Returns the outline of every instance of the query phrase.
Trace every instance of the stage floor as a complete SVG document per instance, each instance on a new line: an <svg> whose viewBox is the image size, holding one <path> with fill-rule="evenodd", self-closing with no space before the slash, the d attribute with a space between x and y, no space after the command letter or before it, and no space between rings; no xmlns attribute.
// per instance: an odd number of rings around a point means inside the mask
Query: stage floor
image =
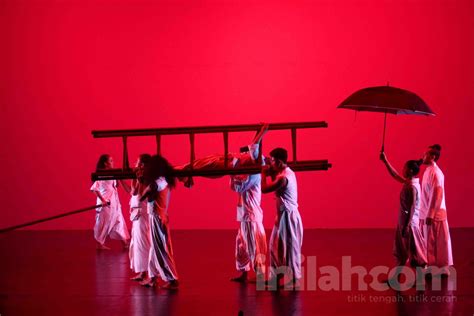
<svg viewBox="0 0 474 316"><path fill-rule="evenodd" d="M379 291L369 286L367 290L361 289L354 274L347 290L342 290L343 280L331 278L332 289L339 286L339 290L329 290L325 287L324 266L333 266L333 272L344 274L342 266L343 256L350 256L352 267L361 266L369 270L377 266L391 267L393 260L391 255L394 230L305 230L303 250L306 284L298 291L281 290L277 291L256 290L256 283L240 284L230 282L229 278L236 275L234 259L235 231L221 230L172 231L175 256L181 283L180 290L171 292L160 289L149 289L129 280L132 274L129 268L128 251L122 251L120 243L113 241L109 243L113 250L96 251L91 231L18 231L0 235L1 268L0 273L0 315L202 315L238 315L240 310L245 315L379 315L474 315L474 229L451 229L456 277L441 280L441 290L433 289L431 285L437 280L427 281L426 290L416 292L414 288L398 293L391 289ZM363 283L369 284L372 277L368 276Z"/></svg>

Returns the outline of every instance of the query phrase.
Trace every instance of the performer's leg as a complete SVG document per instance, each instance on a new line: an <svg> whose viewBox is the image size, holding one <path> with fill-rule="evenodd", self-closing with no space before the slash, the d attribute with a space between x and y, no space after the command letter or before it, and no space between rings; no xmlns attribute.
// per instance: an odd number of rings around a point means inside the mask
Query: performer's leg
<svg viewBox="0 0 474 316"><path fill-rule="evenodd" d="M395 234L395 238L394 242L393 253L395 261L395 266L404 266L406 263L408 259L409 255L408 253L407 238L402 236L402 226L401 228L398 224Z"/></svg>
<svg viewBox="0 0 474 316"><path fill-rule="evenodd" d="M298 211L294 211L289 213L289 224L287 229L291 230L287 234L288 238L288 245L287 264L290 268L292 273L292 277L294 282L302 278L301 269L301 251L303 239L303 228L301 219L300 215Z"/></svg>
<svg viewBox="0 0 474 316"><path fill-rule="evenodd" d="M242 272L239 276L231 278L231 281L238 282L245 282L247 279L247 275L250 268L251 259L250 256L249 249L251 246L252 241L249 237L249 233L251 232L250 222L240 222L240 226L236 238L235 251L236 267L237 271Z"/></svg>
<svg viewBox="0 0 474 316"><path fill-rule="evenodd" d="M419 226L414 225L410 227L410 249L409 247L410 253L410 259L412 266L418 266L423 267L427 265L426 250L425 242L420 230Z"/></svg>
<svg viewBox="0 0 474 316"><path fill-rule="evenodd" d="M116 200L115 203L111 201L111 206L110 204L111 212L110 224L111 228L109 233L109 237L113 239L119 240L122 242L124 249L128 249L129 245L130 236L122 211L121 207L120 202Z"/></svg>
<svg viewBox="0 0 474 316"><path fill-rule="evenodd" d="M437 232L436 239L436 249L435 247L436 255L436 261L435 265L441 269L443 274L449 275L449 266L453 265L452 252L450 234L448 224L446 220L440 221L434 221L432 226L436 227L435 231Z"/></svg>
<svg viewBox="0 0 474 316"><path fill-rule="evenodd" d="M437 230L439 227L437 224L436 226L434 220L430 225L426 225L427 227L427 236L426 240L427 246L427 256L428 266L436 266L437 264L436 252L437 248L437 234L438 236Z"/></svg>
<svg viewBox="0 0 474 316"><path fill-rule="evenodd" d="M102 207L99 212L96 212L95 222L94 229L94 237L96 241L97 245L97 249L102 250L107 250L111 248L105 246L105 242L107 237L109 233L110 225L110 207Z"/></svg>
<svg viewBox="0 0 474 316"><path fill-rule="evenodd" d="M265 230L262 222L255 222L253 224L255 236L255 256L253 260L253 266L258 278L264 276L266 270L265 268L265 264L267 252L267 247Z"/></svg>
<svg viewBox="0 0 474 316"><path fill-rule="evenodd" d="M155 216L151 215L148 215L149 225L150 229L149 232L150 245L148 253L147 268L148 279L143 280L140 284L145 286L154 287L156 284L156 280L159 273L159 265L156 254L155 245L154 239L156 238L156 225L157 225Z"/></svg>
<svg viewBox="0 0 474 316"><path fill-rule="evenodd" d="M152 267L149 271L150 276L155 276L156 271L152 271L155 267L159 275L168 285L164 288L174 288L178 286L178 277L174 259L170 233L168 225L163 224L157 215L153 215L152 236L152 244L151 248L153 248L155 252L150 253L152 257L150 261L152 263Z"/></svg>
<svg viewBox="0 0 474 316"><path fill-rule="evenodd" d="M148 269L148 259L150 246L149 231L149 221L148 216L146 213L145 216L141 215L138 219L132 221L132 230L130 248L129 253L131 268L137 275L131 279L137 281L142 281L146 276L146 272Z"/></svg>
<svg viewBox="0 0 474 316"><path fill-rule="evenodd" d="M272 233L270 239L270 243L269 247L270 251L270 264L269 279L266 283L271 287L280 286L280 281L288 271L289 267L286 265L287 259L287 234L286 227L288 219L287 218L287 212L284 212L281 216L278 221L273 228Z"/></svg>

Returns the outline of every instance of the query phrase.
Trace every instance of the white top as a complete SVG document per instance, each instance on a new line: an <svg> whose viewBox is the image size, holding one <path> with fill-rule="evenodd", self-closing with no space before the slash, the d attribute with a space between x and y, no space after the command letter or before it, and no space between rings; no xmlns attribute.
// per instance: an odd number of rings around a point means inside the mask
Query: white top
<svg viewBox="0 0 474 316"><path fill-rule="evenodd" d="M119 201L117 189L117 184L116 180L101 180L99 181L95 181L91 187L90 190L99 192L102 197L106 200L111 202L111 204L114 203L119 203ZM97 204L102 204L101 198L97 197Z"/></svg>
<svg viewBox="0 0 474 316"><path fill-rule="evenodd" d="M145 201L140 201L140 197L137 195L131 195L130 203L130 207L131 209L140 208L144 207L146 203Z"/></svg>
<svg viewBox="0 0 474 316"><path fill-rule="evenodd" d="M260 174L253 174L245 177L239 176L231 176L231 189L239 194L237 209L237 221L246 222L262 222L263 218L263 212L261 208L261 178Z"/></svg>
<svg viewBox="0 0 474 316"><path fill-rule="evenodd" d="M445 197L444 184L444 174L434 161L433 164L427 167L424 173L422 182L421 199L420 219L425 219L429 214L430 210L430 206L432 202L434 189L439 186L443 189L442 201L439 209L444 210L444 216L446 209ZM432 216L436 216L436 212L439 210L434 210L435 214L430 215Z"/></svg>
<svg viewBox="0 0 474 316"><path fill-rule="evenodd" d="M297 190L297 182L295 174L288 166L277 176L277 179L283 177L287 178L287 185L283 188L276 191L277 205L277 210L281 212L288 211L286 212L298 211L298 205L297 201L298 197Z"/></svg>

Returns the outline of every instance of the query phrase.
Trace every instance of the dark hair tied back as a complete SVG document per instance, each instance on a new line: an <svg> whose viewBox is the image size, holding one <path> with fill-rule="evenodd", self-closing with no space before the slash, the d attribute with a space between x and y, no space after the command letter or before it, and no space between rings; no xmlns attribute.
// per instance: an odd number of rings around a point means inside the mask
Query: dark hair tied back
<svg viewBox="0 0 474 316"><path fill-rule="evenodd" d="M429 146L430 150L430 154L434 156L435 158L433 159L437 162L440 157L441 150L441 146L439 144L435 144L431 146Z"/></svg>
<svg viewBox="0 0 474 316"><path fill-rule="evenodd" d="M410 160L406 162L406 167L411 170L413 176L419 175L418 174L420 170L420 167L422 160Z"/></svg>

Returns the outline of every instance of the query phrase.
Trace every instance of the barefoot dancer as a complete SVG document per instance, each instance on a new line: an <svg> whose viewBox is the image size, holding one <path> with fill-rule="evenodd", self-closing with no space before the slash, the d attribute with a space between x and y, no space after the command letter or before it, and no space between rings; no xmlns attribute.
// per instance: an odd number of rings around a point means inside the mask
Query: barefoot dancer
<svg viewBox="0 0 474 316"><path fill-rule="evenodd" d="M117 189L117 180L102 180L100 181L95 181L90 189L97 197L97 204L103 204L104 206L96 209L96 219L94 229L94 234L97 244L97 249L111 249L104 245L107 237L108 237L122 241L124 248L128 248L128 241L130 237L122 212ZM109 154L105 154L99 157L96 170L99 171L113 168L113 159ZM110 202L110 205L106 206L105 205Z"/></svg>
<svg viewBox="0 0 474 316"><path fill-rule="evenodd" d="M271 286L279 286L279 280L285 275L291 275L291 286L295 288L298 281L302 276L301 269L301 250L303 239L303 230L302 221L298 210L297 195L297 183L295 174L287 165L287 159L288 155L286 150L282 148L276 148L270 152L271 162L270 166L266 166L262 171L261 180L261 187L262 193L266 193L275 192L277 203L276 208L276 219L272 232L269 245L270 251L270 277L267 283ZM271 182L267 182L267 175L272 177Z"/></svg>
<svg viewBox="0 0 474 316"><path fill-rule="evenodd" d="M144 177L150 185L146 188L141 199L147 201L147 208L150 220L151 238L151 243L148 261L148 279L141 283L142 285L154 287L158 276L167 283L162 288L170 289L174 289L178 287L178 277L173 252L169 226L168 212L168 208L170 196L170 191L175 185L175 178L170 175L172 168L168 161L159 155L155 155L151 159L149 166L145 166L144 173Z"/></svg>
<svg viewBox="0 0 474 316"><path fill-rule="evenodd" d="M393 253L396 260L396 266L404 266L408 262L414 267L419 266L424 267L427 263L425 242L419 227L419 218L421 191L418 175L421 161L410 160L406 162L403 171L403 176L399 175L397 171L393 168L386 157L385 153L381 153L380 158L384 163L391 176L397 181L403 184L400 196L400 205L399 218L395 236Z"/></svg>
<svg viewBox="0 0 474 316"><path fill-rule="evenodd" d="M231 279L231 281L240 282L246 282L248 271L253 269L257 275L257 278L264 274L265 270L264 262L267 249L265 231L263 225L263 213L261 207L261 174L255 174L253 175L245 175L231 176L231 189L238 193L237 218L240 224L236 239L236 247L235 251L236 263L236 269L242 273L238 276ZM253 150L258 149L258 144L254 144ZM251 153L251 158L255 158Z"/></svg>
<svg viewBox="0 0 474 316"><path fill-rule="evenodd" d="M129 255L131 270L138 274L131 279L135 281L143 281L147 276L149 252L150 252L150 225L149 217L147 213L147 208L146 201L140 201L140 196L142 196L147 186L144 181L143 174L144 166L150 163L151 156L147 154L140 155L136 164L137 179L132 180L131 192L130 209L131 214L130 219L132 223L131 239Z"/></svg>
<svg viewBox="0 0 474 316"><path fill-rule="evenodd" d="M427 167L423 175L422 188L422 199L421 208L424 218L426 218L426 236L428 267L436 267L441 269L441 275L449 275L449 267L453 265L453 259L450 234L447 218L444 183L444 175L437 164L441 151L441 146L436 144L429 147L424 156L423 162Z"/></svg>

